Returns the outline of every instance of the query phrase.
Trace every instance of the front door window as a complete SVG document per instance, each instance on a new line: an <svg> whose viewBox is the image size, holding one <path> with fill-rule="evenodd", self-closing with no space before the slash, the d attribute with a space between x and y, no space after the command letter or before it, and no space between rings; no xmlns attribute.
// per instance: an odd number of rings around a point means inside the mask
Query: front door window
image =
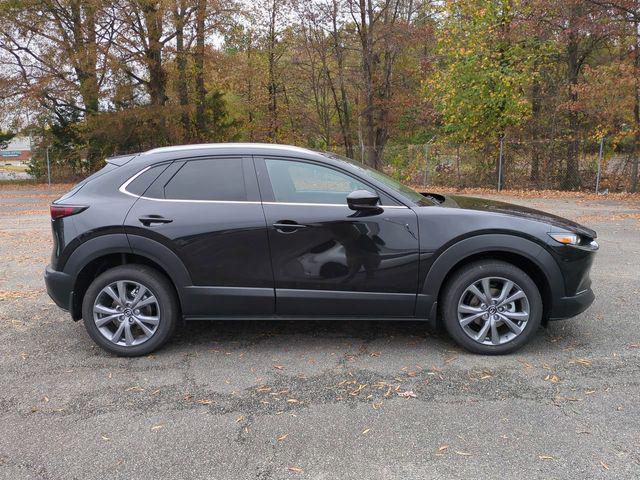
<svg viewBox="0 0 640 480"><path fill-rule="evenodd" d="M265 160L276 202L323 204L346 204L346 196L354 190L372 190L368 186L353 177L326 167L310 163L271 159Z"/></svg>

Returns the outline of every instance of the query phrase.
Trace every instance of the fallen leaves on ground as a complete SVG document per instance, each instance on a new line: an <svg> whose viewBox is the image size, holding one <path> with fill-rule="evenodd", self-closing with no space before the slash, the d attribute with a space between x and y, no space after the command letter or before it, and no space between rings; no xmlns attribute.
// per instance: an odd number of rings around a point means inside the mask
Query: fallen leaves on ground
<svg viewBox="0 0 640 480"><path fill-rule="evenodd" d="M517 359L518 362L522 364L523 368L528 369L534 368L533 367L533 365L529 363L522 359Z"/></svg>
<svg viewBox="0 0 640 480"><path fill-rule="evenodd" d="M0 300L15 299L22 299L35 298L43 292L39 290L0 290Z"/></svg>
<svg viewBox="0 0 640 480"><path fill-rule="evenodd" d="M592 363L591 361L585 358L576 358L569 361L569 364L577 364L587 366L591 365Z"/></svg>
<svg viewBox="0 0 640 480"><path fill-rule="evenodd" d="M360 384L357 388L350 392L350 395L354 396L359 394L364 388L368 386L368 384Z"/></svg>
<svg viewBox="0 0 640 480"><path fill-rule="evenodd" d="M618 221L628 219L634 219L640 221L640 213L609 213L599 215L595 214L583 215L576 217L576 221L583 223L603 222L607 222Z"/></svg>
<svg viewBox="0 0 640 480"><path fill-rule="evenodd" d="M288 467L288 470L294 473L300 474L305 472L304 471L302 468L295 466L292 466Z"/></svg>
<svg viewBox="0 0 640 480"><path fill-rule="evenodd" d="M544 379L545 381L549 381L553 383L558 383L560 382L560 378L558 375L554 374L549 374L551 375L547 375Z"/></svg>
<svg viewBox="0 0 640 480"><path fill-rule="evenodd" d="M618 192L620 193L613 192L606 195L598 194L594 192L576 191L544 190L535 190L531 189L527 190L520 189L506 190L499 192L492 188L468 188L458 189L433 186L429 186L428 189L430 193L451 194L478 195L489 195L499 197L513 197L530 199L531 198L542 199L546 198L553 199L569 199L602 200L635 201L640 201L640 194L636 193ZM414 188L419 191L425 191L426 187L419 185L414 185Z"/></svg>
<svg viewBox="0 0 640 480"><path fill-rule="evenodd" d="M406 391L404 392L398 392L397 395L404 398L417 398L417 395L412 391Z"/></svg>

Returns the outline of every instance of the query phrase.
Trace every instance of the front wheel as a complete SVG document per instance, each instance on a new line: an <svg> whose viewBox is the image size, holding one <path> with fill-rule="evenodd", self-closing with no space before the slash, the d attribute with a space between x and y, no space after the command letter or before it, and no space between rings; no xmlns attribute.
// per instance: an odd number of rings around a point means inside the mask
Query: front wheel
<svg viewBox="0 0 640 480"><path fill-rule="evenodd" d="M177 322L178 308L176 297L173 287L162 273L146 266L130 264L115 267L101 274L91 283L84 296L82 309L85 328L93 340L106 351L122 356L138 356L150 353L166 342L172 333Z"/></svg>
<svg viewBox="0 0 640 480"><path fill-rule="evenodd" d="M447 284L443 299L443 316L445 326L450 336L459 344L471 352L483 354L504 354L512 352L527 343L540 326L543 307L541 296L535 283L525 272L511 264L501 261L487 260L470 264L457 271Z"/></svg>

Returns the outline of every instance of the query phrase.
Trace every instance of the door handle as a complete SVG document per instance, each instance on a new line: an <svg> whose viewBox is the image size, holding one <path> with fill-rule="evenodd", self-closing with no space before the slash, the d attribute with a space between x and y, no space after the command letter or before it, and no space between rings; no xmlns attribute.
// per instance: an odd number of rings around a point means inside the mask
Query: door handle
<svg viewBox="0 0 640 480"><path fill-rule="evenodd" d="M174 220L168 219L159 215L148 215L146 216L139 217L139 221L145 226L150 226L155 223L164 224L170 223Z"/></svg>
<svg viewBox="0 0 640 480"><path fill-rule="evenodd" d="M279 233L283 233L285 234L289 233L293 233L299 229L307 228L307 225L300 224L296 222L288 220L282 220L273 224L273 226Z"/></svg>

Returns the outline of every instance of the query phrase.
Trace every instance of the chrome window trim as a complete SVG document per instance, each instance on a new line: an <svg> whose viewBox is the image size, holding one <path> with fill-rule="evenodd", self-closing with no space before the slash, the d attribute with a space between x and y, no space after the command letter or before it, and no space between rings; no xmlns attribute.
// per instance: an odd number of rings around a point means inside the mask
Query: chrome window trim
<svg viewBox="0 0 640 480"><path fill-rule="evenodd" d="M284 205L285 206L309 206L332 207L347 207L347 204L334 204L312 203L283 202L269 201L264 202L258 201L237 201L215 200L174 199L162 199L143 196L134 194L126 190L126 187L138 177L155 165L151 165L146 167L131 177L120 186L119 191L124 194L140 199L162 202L195 203L232 204ZM381 205L381 209L410 209L406 206L386 205Z"/></svg>
<svg viewBox="0 0 640 480"><path fill-rule="evenodd" d="M335 207L348 207L347 203L343 204L334 204L314 203L290 202L264 201L266 202L261 202L265 205L274 205L297 206L312 206ZM410 208L405 206L387 205L379 205L383 209L407 209Z"/></svg>
<svg viewBox="0 0 640 480"><path fill-rule="evenodd" d="M152 167L154 165L151 165L146 167L131 177L127 180L120 186L119 191L124 194L132 196L136 198L140 198L142 196L131 193L131 192L127 192L126 187L131 183L138 177L144 173Z"/></svg>
<svg viewBox="0 0 640 480"><path fill-rule="evenodd" d="M183 199L164 199L148 197L134 194L126 190L126 187L138 177L155 165L150 165L134 175L121 185L119 191L124 194L131 196L135 198L161 202L195 203L204 203L227 204L262 204L258 201L236 201L214 200L205 200Z"/></svg>

